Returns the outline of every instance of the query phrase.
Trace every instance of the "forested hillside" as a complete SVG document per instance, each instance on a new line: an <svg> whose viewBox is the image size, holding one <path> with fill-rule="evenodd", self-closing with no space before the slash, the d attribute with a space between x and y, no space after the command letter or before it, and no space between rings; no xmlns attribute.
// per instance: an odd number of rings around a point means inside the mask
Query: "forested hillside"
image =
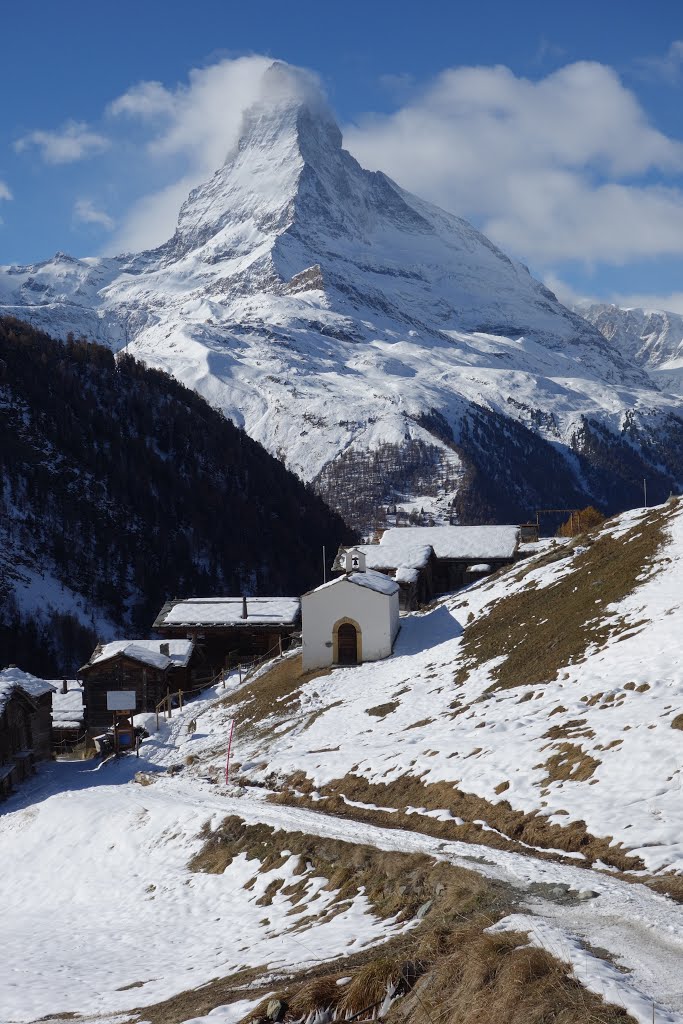
<svg viewBox="0 0 683 1024"><path fill-rule="evenodd" d="M162 602L172 595L298 593L320 581L322 544L332 553L347 534L342 520L276 459L193 392L162 372L150 370L125 353L116 359L109 349L81 340L61 343L14 318L0 318L0 664L15 663L40 674L70 672L86 657L97 634L125 630L146 634Z"/></svg>

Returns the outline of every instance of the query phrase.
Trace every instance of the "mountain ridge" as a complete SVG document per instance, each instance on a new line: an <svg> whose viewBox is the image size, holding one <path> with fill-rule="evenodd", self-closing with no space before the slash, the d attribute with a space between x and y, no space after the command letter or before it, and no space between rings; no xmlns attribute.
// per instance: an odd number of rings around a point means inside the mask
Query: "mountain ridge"
<svg viewBox="0 0 683 1024"><path fill-rule="evenodd" d="M60 343L19 322L0 317L0 574L0 664L15 663L49 677L76 670L89 656L97 639L147 635L162 603L175 595L297 593L320 581L320 546L340 542L346 532L340 519L274 458L177 380L147 367L122 352L116 360L110 350L90 343Z"/></svg>
<svg viewBox="0 0 683 1024"><path fill-rule="evenodd" d="M521 507L580 498L614 511L636 500L635 480L647 474L662 501L682 480L675 449L683 438L682 399L660 391L646 370L608 341L594 325L560 304L552 292L465 221L409 194L381 172L366 172L342 146L341 134L322 98L298 71L277 63L264 76L261 99L246 113L241 138L211 179L193 190L181 209L175 235L156 250L118 257L74 261L62 256L33 266L0 268L0 308L65 337L70 331L128 351L193 387L301 477L331 494L325 483L345 456L361 462L385 451L423 447L438 470L432 486L415 489L398 474L382 488L379 478L371 483L378 505L400 502L407 509L425 506L436 516L450 515L454 501L462 510L473 465L485 474L486 450L466 451L461 444L483 415L498 426L487 442L508 449L511 478L521 481L514 503L498 497L488 514L506 519ZM594 456L596 433L606 432L635 464L618 483L618 499ZM529 466L508 435L535 435L536 459L550 468L558 451L563 459L545 490L526 486ZM367 511L360 512L361 495L349 488L337 505L351 522L368 527ZM672 438L666 452L652 452L652 432ZM447 431L429 429L435 413L447 424Z"/></svg>

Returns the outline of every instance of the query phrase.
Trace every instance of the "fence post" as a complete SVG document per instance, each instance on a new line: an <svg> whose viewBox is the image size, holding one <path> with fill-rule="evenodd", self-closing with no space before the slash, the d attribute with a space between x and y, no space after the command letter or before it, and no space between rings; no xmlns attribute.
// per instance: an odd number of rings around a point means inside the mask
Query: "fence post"
<svg viewBox="0 0 683 1024"><path fill-rule="evenodd" d="M227 786L229 783L229 766L231 749L233 737L235 722L233 718L230 723L226 761L225 781Z"/></svg>
<svg viewBox="0 0 683 1024"><path fill-rule="evenodd" d="M180 688L178 691L178 695L179 709L182 710L183 706L182 695L182 691Z"/></svg>

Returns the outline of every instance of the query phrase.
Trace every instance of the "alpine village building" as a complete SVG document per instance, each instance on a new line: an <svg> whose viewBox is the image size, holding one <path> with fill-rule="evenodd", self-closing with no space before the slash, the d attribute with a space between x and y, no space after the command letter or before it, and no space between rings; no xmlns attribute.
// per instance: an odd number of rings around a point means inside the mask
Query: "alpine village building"
<svg viewBox="0 0 683 1024"><path fill-rule="evenodd" d="M401 610L413 610L428 603L436 596L456 590L479 579L516 560L519 556L520 528L514 525L497 526L394 527L383 532L379 543L360 545L356 549L364 554L368 568L388 575L399 584ZM344 572L347 548L341 547L333 565L333 571Z"/></svg>
<svg viewBox="0 0 683 1024"><path fill-rule="evenodd" d="M197 679L202 676L207 680L242 660L268 655L273 656L287 649L299 634L301 617L301 603L298 597L219 597L178 599L166 603L154 623L153 629L166 639L191 639L196 649L194 674Z"/></svg>
<svg viewBox="0 0 683 1024"><path fill-rule="evenodd" d="M32 773L35 763L51 757L51 705L53 688L50 683L13 667L0 672L0 796L7 795L15 785Z"/></svg>
<svg viewBox="0 0 683 1024"><path fill-rule="evenodd" d="M97 646L87 663L78 671L83 680L88 730L92 734L105 730L112 725L112 713L109 707L108 694L118 691L135 692L135 705L127 710L133 713L152 712L168 693L189 688L189 667L193 652L193 642L186 640L165 641L157 640L123 640Z"/></svg>

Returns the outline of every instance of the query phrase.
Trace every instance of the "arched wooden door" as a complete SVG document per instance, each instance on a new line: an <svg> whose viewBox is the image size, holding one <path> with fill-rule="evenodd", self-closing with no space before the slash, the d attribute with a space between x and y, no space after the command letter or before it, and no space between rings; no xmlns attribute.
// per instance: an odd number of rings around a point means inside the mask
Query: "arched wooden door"
<svg viewBox="0 0 683 1024"><path fill-rule="evenodd" d="M338 663L342 665L355 665L358 663L357 652L357 631L355 626L351 623L342 623L338 628L337 634L338 646Z"/></svg>

